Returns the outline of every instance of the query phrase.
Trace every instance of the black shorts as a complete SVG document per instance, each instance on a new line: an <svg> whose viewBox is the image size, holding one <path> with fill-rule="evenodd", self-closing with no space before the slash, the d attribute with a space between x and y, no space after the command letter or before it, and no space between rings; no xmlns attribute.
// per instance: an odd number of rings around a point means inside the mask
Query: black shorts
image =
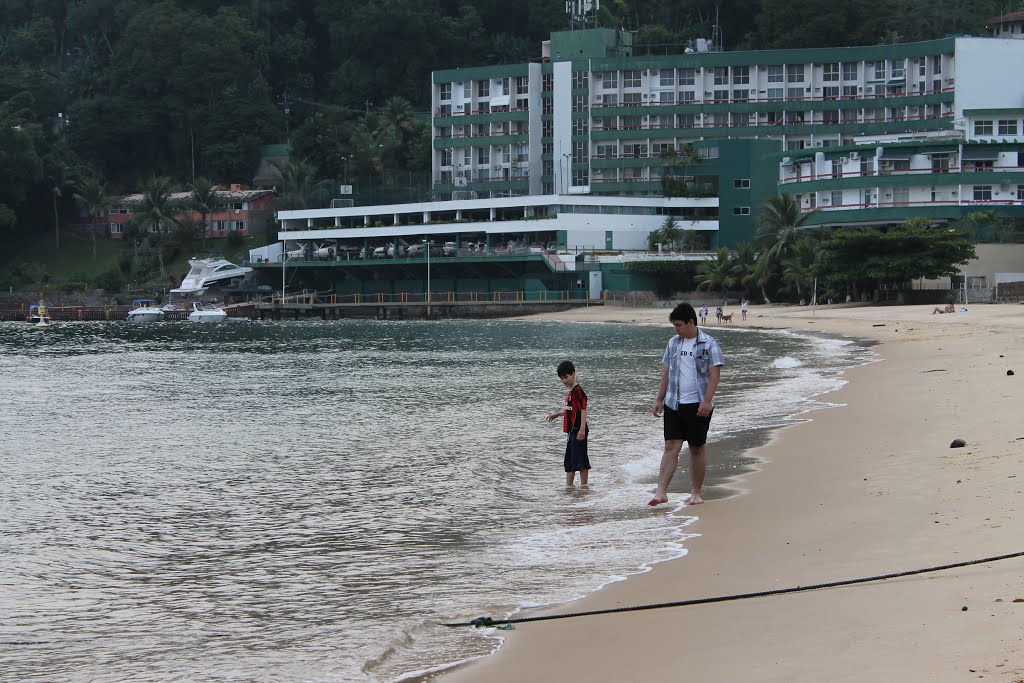
<svg viewBox="0 0 1024 683"><path fill-rule="evenodd" d="M665 404L664 409L664 437L665 441L674 440L680 440L687 441L690 447L699 447L706 444L708 431L713 410L705 417L697 416L698 403L679 404L678 410L673 410Z"/></svg>
<svg viewBox="0 0 1024 683"><path fill-rule="evenodd" d="M576 439L577 432L573 432L568 435L564 459L564 468L565 472L573 472L592 469L588 457L588 442L590 437L582 441Z"/></svg>

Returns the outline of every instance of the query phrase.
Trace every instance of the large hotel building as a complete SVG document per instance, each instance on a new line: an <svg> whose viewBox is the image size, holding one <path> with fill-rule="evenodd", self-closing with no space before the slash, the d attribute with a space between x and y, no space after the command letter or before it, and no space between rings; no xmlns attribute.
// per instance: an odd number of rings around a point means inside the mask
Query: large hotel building
<svg viewBox="0 0 1024 683"><path fill-rule="evenodd" d="M623 263L649 247L647 236L670 216L708 248L739 245L754 237L759 208L769 197L786 192L796 197L813 225L852 226L897 223L916 216L952 223L974 212L993 210L1002 217L1024 216L1024 12L1000 17L989 36L956 36L915 43L842 48L725 52L703 39L674 54L642 54L627 32L597 28L552 33L535 61L508 65L467 67L433 72L431 90L433 201L382 206L349 206L278 213L284 247L331 244L360 261L378 253L402 261L403 248L428 241L445 245L450 277L439 285L452 291L501 287L556 289L583 282L572 274L584 250L604 276L590 279L590 290L643 289L651 284L629 275ZM422 288L409 271L396 275L380 266L333 279L333 287L364 292ZM524 260L498 279L483 257L496 255Z"/></svg>

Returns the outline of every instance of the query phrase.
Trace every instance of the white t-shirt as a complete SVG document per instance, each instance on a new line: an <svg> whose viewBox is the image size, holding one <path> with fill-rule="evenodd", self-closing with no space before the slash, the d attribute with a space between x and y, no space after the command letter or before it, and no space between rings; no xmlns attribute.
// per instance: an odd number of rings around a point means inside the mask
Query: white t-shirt
<svg viewBox="0 0 1024 683"><path fill-rule="evenodd" d="M692 339L682 339L680 346L680 356L683 361L678 364L679 369L678 378L678 400L680 404L699 403L703 400L697 381L697 374L695 364L693 360L696 337Z"/></svg>

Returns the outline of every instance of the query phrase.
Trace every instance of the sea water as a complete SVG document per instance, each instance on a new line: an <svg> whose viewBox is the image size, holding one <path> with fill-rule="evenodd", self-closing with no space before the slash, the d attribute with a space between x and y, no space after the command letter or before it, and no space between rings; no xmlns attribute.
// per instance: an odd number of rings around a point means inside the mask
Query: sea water
<svg viewBox="0 0 1024 683"><path fill-rule="evenodd" d="M58 323L42 334L17 323L0 323L0 479L0 679L23 681L385 681L488 653L497 642L482 631L446 628L440 623L506 615L522 607L568 601L684 552L696 511L679 506L689 485L684 467L675 478L671 505L649 509L662 449L661 422L650 414L670 326L524 321L299 321L190 325L186 323ZM707 498L725 496L727 479L750 465L745 449L763 442L767 429L789 423L821 403L814 397L841 385L837 372L866 359L867 349L847 341L787 333L711 328L727 357L710 436ZM562 425L543 420L564 401L555 366L566 357L573 360L590 401L590 488L564 487Z"/></svg>

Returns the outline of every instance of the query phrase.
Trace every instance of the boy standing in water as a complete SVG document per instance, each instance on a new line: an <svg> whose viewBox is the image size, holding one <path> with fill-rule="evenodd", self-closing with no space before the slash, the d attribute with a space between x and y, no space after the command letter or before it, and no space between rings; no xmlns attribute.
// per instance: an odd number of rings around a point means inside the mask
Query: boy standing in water
<svg viewBox="0 0 1024 683"><path fill-rule="evenodd" d="M571 361L565 360L557 366L557 374L564 385L569 388L563 408L546 416L547 421L551 422L559 416L563 415L563 432L567 434L567 441L564 460L564 468L566 475L566 486L573 486L576 471L580 472L580 484L587 487L589 470L591 466L588 458L587 439L589 428L587 421L587 396L584 390L576 381L576 369Z"/></svg>
<svg viewBox="0 0 1024 683"><path fill-rule="evenodd" d="M724 358L718 342L698 327L696 313L690 304L682 303L672 311L669 318L676 332L668 343L662 362L661 379L652 412L655 417L660 417L663 411L664 449L656 492L648 505L655 506L668 502L668 488L677 468L683 441L687 442L690 454L691 491L689 504L700 504L704 502L701 494L706 468L706 440L715 405L713 400L719 384Z"/></svg>

